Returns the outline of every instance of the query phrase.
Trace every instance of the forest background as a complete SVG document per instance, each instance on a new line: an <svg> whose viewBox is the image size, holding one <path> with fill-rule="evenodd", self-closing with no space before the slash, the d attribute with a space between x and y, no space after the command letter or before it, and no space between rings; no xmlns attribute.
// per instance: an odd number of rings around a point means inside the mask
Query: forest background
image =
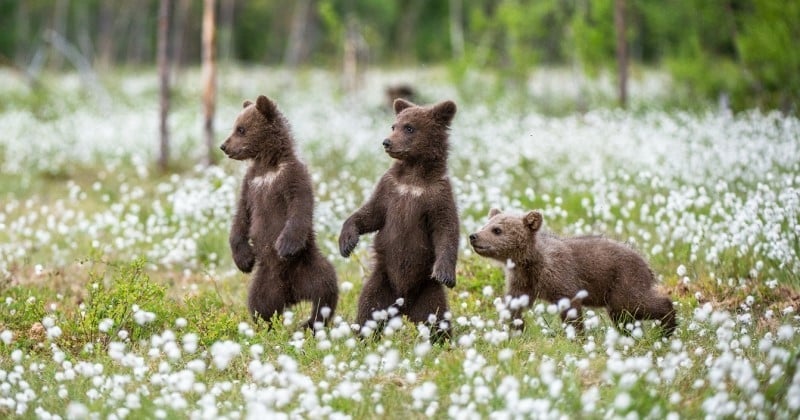
<svg viewBox="0 0 800 420"><path fill-rule="evenodd" d="M148 67L156 62L159 21L167 23L169 34L166 52L177 68L199 64L202 54L202 27L204 8L213 7L217 26L216 41L219 61L293 67L345 68L353 61L360 66L420 66L445 63L457 83L470 69L493 69L500 72L503 88L523 81L535 67L565 66L592 78L608 71L621 79L640 68L657 68L667 71L676 83L675 104L683 108L718 100L736 110L757 107L796 113L800 87L800 52L795 43L800 37L800 2L777 0L499 0L382 1L352 0L247 1L243 0L196 1L190 0L1 0L0 13L0 64L21 70L32 84L43 70L82 67L97 69ZM619 92L620 101L624 106L626 91Z"/></svg>

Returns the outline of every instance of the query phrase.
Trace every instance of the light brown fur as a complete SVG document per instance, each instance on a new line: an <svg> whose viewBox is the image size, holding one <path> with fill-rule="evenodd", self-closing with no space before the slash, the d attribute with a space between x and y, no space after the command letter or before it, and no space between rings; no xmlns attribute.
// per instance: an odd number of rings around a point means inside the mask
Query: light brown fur
<svg viewBox="0 0 800 420"><path fill-rule="evenodd" d="M582 329L581 306L605 307L613 321L618 325L632 319L653 319L660 320L666 336L671 335L676 326L675 313L671 299L654 289L655 278L647 263L638 253L626 245L599 236L588 236L561 238L548 233L541 232L542 214L533 210L522 217L503 213L496 209L491 210L488 223L477 232L469 236L470 243L477 254L506 263L511 262L507 267L507 294L513 297L528 295L531 302L539 298L555 303L564 298L569 299L578 317L568 318L568 310L561 312L562 320ZM589 293L583 300L575 298L582 289ZM521 319L521 309L515 309L512 315L514 319Z"/></svg>

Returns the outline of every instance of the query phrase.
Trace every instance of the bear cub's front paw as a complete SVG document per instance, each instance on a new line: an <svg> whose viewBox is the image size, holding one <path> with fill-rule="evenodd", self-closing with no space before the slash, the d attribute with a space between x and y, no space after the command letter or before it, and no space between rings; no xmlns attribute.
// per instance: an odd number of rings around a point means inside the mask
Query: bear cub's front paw
<svg viewBox="0 0 800 420"><path fill-rule="evenodd" d="M448 270L440 268L438 264L435 264L432 275L433 279L449 288L453 288L456 283L456 278L454 270Z"/></svg>
<svg viewBox="0 0 800 420"><path fill-rule="evenodd" d="M250 273L254 267L255 261L255 256L251 246L247 243L243 243L243 244L235 246L232 251L233 259L238 269L244 273Z"/></svg>
<svg viewBox="0 0 800 420"><path fill-rule="evenodd" d="M339 239L340 254L345 258L349 257L352 252L355 248L358 243L359 239L359 235L357 229L352 224L345 223L340 234Z"/></svg>
<svg viewBox="0 0 800 420"><path fill-rule="evenodd" d="M305 240L290 237L293 235L284 234L280 235L276 241L275 247L279 257L282 259L286 259L300 252L305 246Z"/></svg>

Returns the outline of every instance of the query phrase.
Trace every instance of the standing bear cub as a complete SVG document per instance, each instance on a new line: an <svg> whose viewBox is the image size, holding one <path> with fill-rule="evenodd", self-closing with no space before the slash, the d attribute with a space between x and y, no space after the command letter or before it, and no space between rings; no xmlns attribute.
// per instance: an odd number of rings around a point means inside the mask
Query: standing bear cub
<svg viewBox="0 0 800 420"><path fill-rule="evenodd" d="M338 289L336 276L333 266L321 253L316 244L313 228L313 196L311 179L305 166L295 154L294 143L288 123L271 100L262 95L255 102L245 101L241 112L236 119L232 133L220 147L231 159L252 161L241 184L241 191L229 238L233 258L236 265L242 272L248 273L257 265L248 296L248 306L252 316L259 316L269 323L273 315L282 313L287 306L303 301L310 301L312 305L311 317L304 326L312 328L316 322L329 322L337 305Z"/></svg>
<svg viewBox="0 0 800 420"><path fill-rule="evenodd" d="M455 272L459 238L459 220L447 168L449 126L456 112L456 105L450 100L427 107L418 106L403 99L396 99L393 104L396 117L389 136L382 143L386 153L396 161L382 177L369 200L344 222L339 239L340 253L347 258L356 246L360 235L377 231L374 241L374 270L364 285L358 301L357 323L362 326L373 319L373 313L394 307L413 322L434 322L442 319L448 308L447 297L443 286L454 287L456 280ZM450 328L440 324L435 333L447 336ZM362 329L362 334L372 329Z"/></svg>
<svg viewBox="0 0 800 420"><path fill-rule="evenodd" d="M539 297L554 303L565 298L571 300L571 308L564 309L561 315L562 320L571 324L578 330L582 330L581 309L582 305L606 308L612 320L617 326L632 319L645 319L660 320L665 337L671 335L676 327L675 313L671 299L654 289L655 278L647 263L638 253L623 244L595 236L560 238L540 231L542 214L534 210L521 217L506 214L496 209L491 209L488 223L476 233L469 235L470 243L477 254L506 263L507 294L514 298L527 295L531 302ZM522 308L512 308L512 317L520 326Z"/></svg>

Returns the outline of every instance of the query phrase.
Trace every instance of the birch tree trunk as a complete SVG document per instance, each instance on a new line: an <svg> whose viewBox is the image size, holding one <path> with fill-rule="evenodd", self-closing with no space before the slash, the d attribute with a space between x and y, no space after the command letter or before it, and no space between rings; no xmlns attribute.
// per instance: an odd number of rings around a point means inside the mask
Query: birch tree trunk
<svg viewBox="0 0 800 420"><path fill-rule="evenodd" d="M627 104L628 60L627 43L626 37L625 0L614 0L614 18L616 34L616 56L618 71L618 100L621 107L625 108Z"/></svg>
<svg viewBox="0 0 800 420"><path fill-rule="evenodd" d="M215 164L214 129L213 123L215 112L216 90L216 35L215 0L204 0L204 5L202 31L202 71L203 87L204 123L204 136L207 149L207 164L211 165Z"/></svg>
<svg viewBox="0 0 800 420"><path fill-rule="evenodd" d="M160 84L159 90L160 96L160 123L159 127L160 137L160 145L158 163L159 168L164 172L168 169L169 157L169 133L167 121L168 119L170 99L169 58L168 46L169 44L169 16L171 0L160 0L160 4L158 20L157 60Z"/></svg>

